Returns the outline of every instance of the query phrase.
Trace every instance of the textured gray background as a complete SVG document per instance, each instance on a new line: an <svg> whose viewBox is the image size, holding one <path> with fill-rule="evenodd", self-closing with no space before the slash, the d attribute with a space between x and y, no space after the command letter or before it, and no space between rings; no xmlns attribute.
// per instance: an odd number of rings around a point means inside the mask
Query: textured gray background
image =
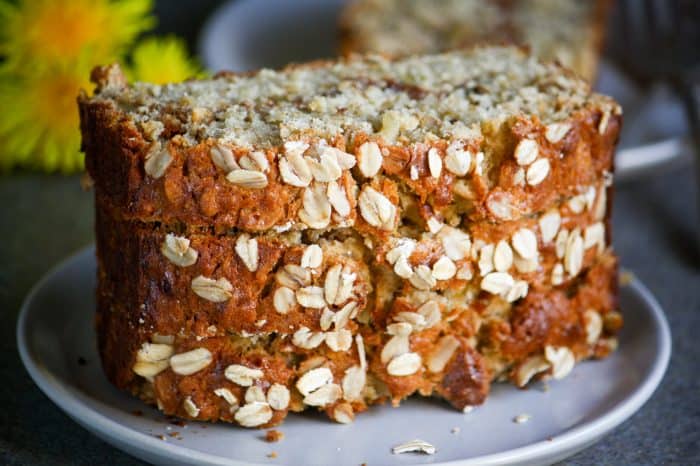
<svg viewBox="0 0 700 466"><path fill-rule="evenodd" d="M619 184L614 209L614 243L625 267L633 271L652 291L666 310L674 340L673 354L666 377L649 402L634 416L599 443L563 463L567 465L652 464L683 465L700 464L700 343L700 257L692 242L698 222L692 171L686 163L663 171L654 177ZM32 382L23 368L17 353L15 335L17 312L27 291L49 268L61 259L92 241L92 194L80 191L78 177L69 177L17 173L0 178L0 338L0 465L93 465L97 464L130 465L142 463L101 441L73 422L47 399ZM159 1L160 32L175 32L186 37L193 45L201 25L216 2L212 1Z"/></svg>

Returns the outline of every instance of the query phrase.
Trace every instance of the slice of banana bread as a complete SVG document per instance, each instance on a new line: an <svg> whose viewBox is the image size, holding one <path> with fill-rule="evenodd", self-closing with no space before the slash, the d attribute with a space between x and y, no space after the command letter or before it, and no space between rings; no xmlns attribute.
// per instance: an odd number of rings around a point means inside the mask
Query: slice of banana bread
<svg viewBox="0 0 700 466"><path fill-rule="evenodd" d="M80 99L83 140L88 171L95 181L97 200L119 218L206 226L222 232L232 227L247 231L319 229L353 226L381 237L397 232L404 214L425 225L432 217L456 226L462 219L504 221L544 210L562 197L575 195L611 170L613 150L620 130L620 109L613 100L591 92L587 84L556 65L542 64L515 48L479 48L471 51L393 61L377 58L298 66L283 70L162 86L139 84L127 87L118 68L103 68L94 73L99 87L93 97Z"/></svg>
<svg viewBox="0 0 700 466"><path fill-rule="evenodd" d="M590 80L594 80L606 24L609 0L522 0L500 1L466 0L355 0L346 7L340 22L341 52L346 55L353 53L380 53L393 56L434 53L481 43L512 43L529 46L535 55L548 60L556 60Z"/></svg>
<svg viewBox="0 0 700 466"><path fill-rule="evenodd" d="M371 313L372 321L384 324L387 313L398 298L417 299L414 294L432 290L451 301L465 305L484 289L513 302L531 289L571 283L581 270L586 270L607 247L604 185L600 185L599 196L587 200L572 198L540 215L498 224L475 223L459 229L445 225L435 234L404 230L405 236L394 236L368 247L358 233L348 228L319 236L295 232L258 234L234 233L218 235L157 227L139 222L115 220L98 211L97 243L99 262L99 291L105 301L117 301L130 318L161 334L176 334L181 330L203 335L212 326L222 331L243 333L272 332L293 333L303 327L315 332L325 330L322 317L326 310L352 312L354 318L361 309ZM490 281L506 272L518 286L494 292ZM571 209L578 201L584 211L575 214ZM419 275L419 270L426 270L425 278Z"/></svg>
<svg viewBox="0 0 700 466"><path fill-rule="evenodd" d="M340 422L347 422L370 404L387 401L397 404L412 393L441 396L459 409L484 402L492 380L509 380L521 387L535 377L564 377L578 360L607 354L621 321L616 310L616 260L610 248L609 227L613 153L621 122L621 111L612 99L592 93L584 82L557 65L540 63L514 47L492 47L394 61L371 57L169 85L127 84L117 66L95 69L98 88L93 97L80 97L81 124L88 171L95 181L98 272L98 341L105 373L114 384L158 405L164 412L194 419L232 421L248 427L274 425L290 410L318 407Z"/></svg>
<svg viewBox="0 0 700 466"><path fill-rule="evenodd" d="M280 423L289 411L320 408L337 422L346 423L373 404L390 401L395 405L410 395L439 396L460 410L484 403L493 380L507 380L522 388L533 379L566 377L578 360L605 356L617 346L615 335L621 323L615 296L616 259L608 251L570 283L529 292L527 297L512 303L485 293L468 304L456 305L440 319L425 321L407 316L422 313L403 298L397 299L393 322L382 329L369 323L324 333L304 332L224 333L211 328L209 333L163 335L130 325L120 313L100 309L98 323L105 368L112 381L172 415L199 420L221 420L249 427L268 427Z"/></svg>

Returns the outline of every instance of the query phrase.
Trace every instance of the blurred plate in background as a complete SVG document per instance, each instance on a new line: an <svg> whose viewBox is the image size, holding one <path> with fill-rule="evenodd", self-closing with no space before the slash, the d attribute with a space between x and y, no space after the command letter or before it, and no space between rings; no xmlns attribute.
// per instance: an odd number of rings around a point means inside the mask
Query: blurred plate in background
<svg viewBox="0 0 700 466"><path fill-rule="evenodd" d="M213 71L229 70L246 71L265 67L278 68L288 63L335 57L337 50L337 20L345 0L235 0L224 3L203 26L199 42L199 51L205 65ZM681 104L665 86L660 85L643 93L610 62L604 59L601 64L596 89L617 99L624 109L625 118L616 160L616 179L634 178L670 165L688 154L689 143L685 139L687 128Z"/></svg>

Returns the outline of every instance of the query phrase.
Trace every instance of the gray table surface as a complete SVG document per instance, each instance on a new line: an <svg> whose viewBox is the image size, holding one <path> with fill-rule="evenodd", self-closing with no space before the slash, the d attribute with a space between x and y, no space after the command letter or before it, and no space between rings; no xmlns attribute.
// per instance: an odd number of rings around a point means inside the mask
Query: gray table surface
<svg viewBox="0 0 700 466"><path fill-rule="evenodd" d="M614 244L624 266L634 272L654 293L666 311L673 336L673 353L668 371L660 387L641 410L602 441L562 463L567 465L648 464L686 465L700 464L700 257L692 242L698 222L692 173L687 164L668 169L653 176L618 185L614 208ZM81 191L77 176L68 177L21 173L0 176L0 348L0 465L94 465L98 464L123 465L143 463L101 441L72 421L46 398L30 379L19 360L15 331L18 310L27 291L51 266L93 240L92 194ZM175 31L192 40L215 1L181 1L158 3L161 31Z"/></svg>

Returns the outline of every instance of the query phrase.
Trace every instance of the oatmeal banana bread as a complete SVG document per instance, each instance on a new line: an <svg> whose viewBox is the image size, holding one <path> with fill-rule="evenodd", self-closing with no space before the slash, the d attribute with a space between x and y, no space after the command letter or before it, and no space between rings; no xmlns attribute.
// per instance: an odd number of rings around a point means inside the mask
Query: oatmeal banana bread
<svg viewBox="0 0 700 466"><path fill-rule="evenodd" d="M529 46L536 55L545 59L556 60L590 80L594 79L602 43L610 0L523 0L501 1L466 0L354 0L345 8L340 23L341 52L346 55L353 53L380 53L393 56L434 53L486 42L501 43L512 43Z"/></svg>
<svg viewBox="0 0 700 466"><path fill-rule="evenodd" d="M337 422L349 422L373 403L398 402L412 394L441 397L460 410L485 402L492 381L509 381L522 388L532 379L565 377L578 360L604 356L614 349L621 318L616 309L617 261L610 247L610 209L613 153L621 123L621 112L614 100L592 93L586 83L558 65L539 62L515 47L484 47L466 51L394 60L372 57L317 63L162 86L127 82L116 65L95 69L96 94L79 98L86 166L95 183L98 274L98 342L106 375L115 385L157 405L164 412L192 419L231 421L250 428L276 425L290 412L319 407Z"/></svg>

